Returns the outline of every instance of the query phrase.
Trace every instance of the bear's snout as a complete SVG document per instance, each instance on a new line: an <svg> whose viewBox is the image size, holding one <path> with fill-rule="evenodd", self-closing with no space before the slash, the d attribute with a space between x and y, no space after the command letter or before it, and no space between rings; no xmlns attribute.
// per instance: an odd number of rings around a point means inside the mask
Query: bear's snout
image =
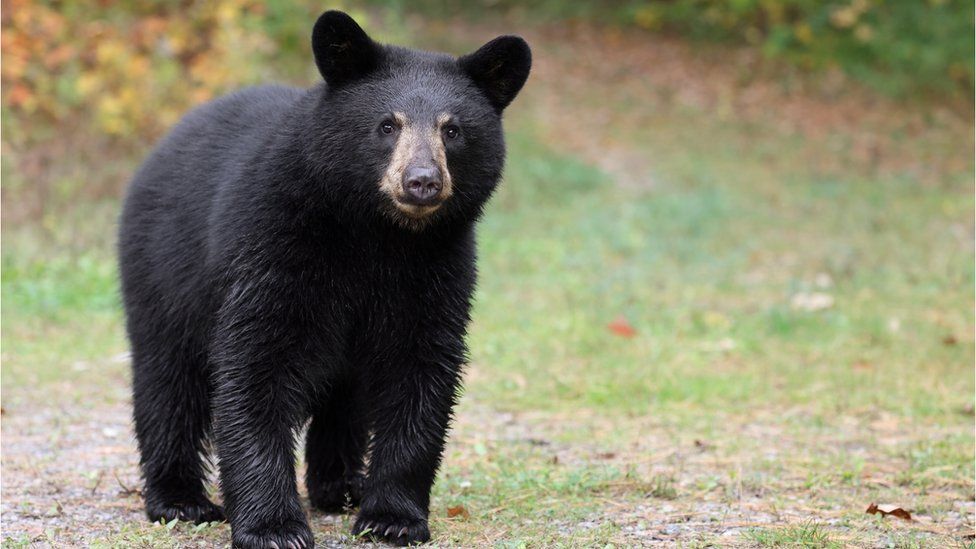
<svg viewBox="0 0 976 549"><path fill-rule="evenodd" d="M439 202L443 184L442 177L439 169L435 166L411 166L405 170L402 181L402 187L404 194L404 202L412 205L423 206L430 206Z"/></svg>

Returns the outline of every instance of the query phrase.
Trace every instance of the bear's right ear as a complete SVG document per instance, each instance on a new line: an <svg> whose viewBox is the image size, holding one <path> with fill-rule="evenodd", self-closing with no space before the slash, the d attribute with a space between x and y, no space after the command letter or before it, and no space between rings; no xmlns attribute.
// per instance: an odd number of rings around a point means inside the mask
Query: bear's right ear
<svg viewBox="0 0 976 549"><path fill-rule="evenodd" d="M475 52L458 58L458 64L484 93L490 102L499 113L507 107L519 92L528 77L531 67L531 51L526 41L517 36L501 36L484 45Z"/></svg>
<svg viewBox="0 0 976 549"><path fill-rule="evenodd" d="M379 45L375 43L351 17L344 12L331 10L322 14L314 25L312 36L312 48L316 64L321 74L330 87L337 87L367 75L379 65L381 50Z"/></svg>

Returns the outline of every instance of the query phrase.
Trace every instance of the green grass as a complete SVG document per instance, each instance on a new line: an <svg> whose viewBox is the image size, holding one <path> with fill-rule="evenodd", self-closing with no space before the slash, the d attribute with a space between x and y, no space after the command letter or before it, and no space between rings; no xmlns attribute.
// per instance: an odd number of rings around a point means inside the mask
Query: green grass
<svg viewBox="0 0 976 549"><path fill-rule="evenodd" d="M85 204L76 209L67 211L62 219L48 220L39 226L17 227L3 232L2 279L2 321L3 387L8 388L91 375L85 363L121 353L126 347L122 330L115 262L113 257L114 227L118 204L113 200L109 203Z"/></svg>
<svg viewBox="0 0 976 549"><path fill-rule="evenodd" d="M824 527L814 523L806 524L777 529L764 529L760 528L749 530L745 537L760 547L783 547L806 548L841 548L842 544L832 541Z"/></svg>
<svg viewBox="0 0 976 549"><path fill-rule="evenodd" d="M728 150L702 158L695 173L678 173L666 187L644 191L621 190L606 176L570 159L561 159L516 134L506 184L491 209L481 231L483 273L473 333L474 362L492 368L488 400L504 406L561 407L586 406L643 412L680 403L737 408L766 404L810 403L830 414L867 405L907 415L945 415L971 402L971 344L944 345L946 336L965 337L971 326L970 311L957 304L972 302L973 269L968 241L952 236L952 225L965 223L973 202L959 187L949 194L920 189L908 181L820 180L773 173L760 177L761 162ZM831 294L835 305L821 312L791 308L792 295L813 291ZM620 315L629 320L639 334L633 340L616 337L605 326ZM857 385L855 392L837 392L836 387ZM853 367L862 361L871 365L863 371Z"/></svg>

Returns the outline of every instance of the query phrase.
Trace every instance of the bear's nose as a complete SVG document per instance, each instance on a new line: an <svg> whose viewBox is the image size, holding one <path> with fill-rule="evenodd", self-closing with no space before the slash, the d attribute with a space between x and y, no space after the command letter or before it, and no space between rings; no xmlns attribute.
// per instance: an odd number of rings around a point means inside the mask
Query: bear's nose
<svg viewBox="0 0 976 549"><path fill-rule="evenodd" d="M405 201L411 204L424 206L436 203L443 186L440 171L437 167L429 166L415 167L408 167L403 176L402 186L406 197Z"/></svg>

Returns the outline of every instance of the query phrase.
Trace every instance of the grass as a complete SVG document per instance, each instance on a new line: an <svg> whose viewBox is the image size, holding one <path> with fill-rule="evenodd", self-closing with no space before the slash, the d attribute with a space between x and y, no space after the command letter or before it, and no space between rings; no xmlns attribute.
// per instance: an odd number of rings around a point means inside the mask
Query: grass
<svg viewBox="0 0 976 549"><path fill-rule="evenodd" d="M972 509L956 505L973 499L973 331L972 166L938 173L933 184L920 184L908 174L875 173L861 169L819 170L808 158L825 153L801 138L785 139L740 122L715 120L705 112L657 112L655 123L620 128L609 147L653 151L653 183L621 186L619 175L565 149L547 133L547 121L534 113L540 99L530 93L510 116L507 177L480 227L480 279L471 334L472 363L454 437L434 492L431 523L435 539L450 546L624 546L651 538L661 543L815 547L851 545L936 546L957 542L972 526ZM53 394L82 406L111 401L124 411L125 361L112 359L125 351L113 255L115 201L79 204L59 218L3 230L3 406L25 406L40 395ZM226 526L169 528L132 521L97 541L99 547L224 543L230 534ZM862 513L871 501L901 503L928 520L912 525L883 521ZM66 533L5 534L4 548L60 538ZM318 536L347 534L350 518L316 519ZM810 309L796 296L829 295L828 306ZM607 327L622 318L634 330L633 337L622 337ZM122 498L130 516L138 516L138 496ZM466 511L449 518L447 509L460 507Z"/></svg>
<svg viewBox="0 0 976 549"><path fill-rule="evenodd" d="M828 534L823 526L813 523L805 524L778 529L753 529L748 531L745 537L760 547L787 547L810 548L838 548L842 545L831 541Z"/></svg>
<svg viewBox="0 0 976 549"><path fill-rule="evenodd" d="M116 269L113 257L114 223L118 205L113 201L106 203L87 204L66 212L65 218L40 226L17 227L3 232L2 324L3 381L4 389L70 378L85 371L84 362L105 358L107 353L121 354L125 348L121 324Z"/></svg>
<svg viewBox="0 0 976 549"><path fill-rule="evenodd" d="M515 156L508 183L488 216L483 233L483 271L505 273L504 277L484 276L476 314L474 357L511 381L490 386L492 402L514 406L597 406L641 413L679 403L737 408L766 404L810 403L829 414L866 405L902 414L931 415L950 414L970 401L970 378L930 374L956 372L971 360L971 347L943 344L948 335L968 333L970 312L952 305L971 301L972 265L963 240L933 243L950 237L952 223L965 223L972 199L920 190L906 181L814 181L771 174L758 180L748 159L732 151L707 156L708 164L661 190L623 192L605 177L569 162L550 159L517 141L513 148L533 157ZM836 305L824 311L803 311L790 306L792 295L817 291L830 293ZM614 336L605 326L622 314L640 334L629 341ZM853 394L834 390L852 382L860 388ZM871 362L863 371L854 365Z"/></svg>

